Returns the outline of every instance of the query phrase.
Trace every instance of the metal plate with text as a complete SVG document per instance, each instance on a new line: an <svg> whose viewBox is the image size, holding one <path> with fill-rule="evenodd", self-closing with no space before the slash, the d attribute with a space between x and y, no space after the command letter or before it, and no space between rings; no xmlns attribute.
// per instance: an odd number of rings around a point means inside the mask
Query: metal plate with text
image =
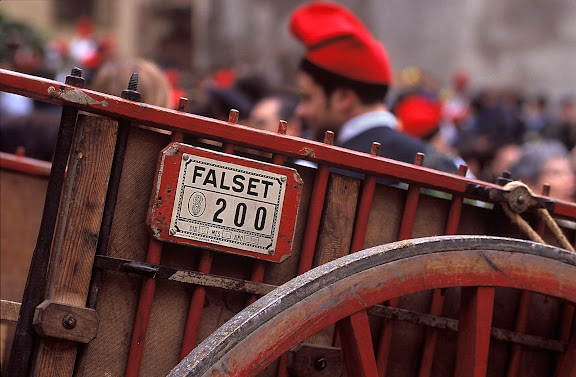
<svg viewBox="0 0 576 377"><path fill-rule="evenodd" d="M156 191L153 195L149 219L153 234L159 240L182 243L250 256L278 263L290 254L302 182L294 169L239 157L177 143L173 143L162 151L157 174Z"/></svg>

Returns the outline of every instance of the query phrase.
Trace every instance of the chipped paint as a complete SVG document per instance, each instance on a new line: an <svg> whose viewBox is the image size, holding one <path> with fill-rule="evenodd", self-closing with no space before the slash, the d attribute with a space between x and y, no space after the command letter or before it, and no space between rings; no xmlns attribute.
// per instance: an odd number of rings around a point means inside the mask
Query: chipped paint
<svg viewBox="0 0 576 377"><path fill-rule="evenodd" d="M299 152L300 155L304 157L310 157L315 158L316 156L314 150L308 147L303 147Z"/></svg>
<svg viewBox="0 0 576 377"><path fill-rule="evenodd" d="M82 90L64 86L60 86L60 90L56 90L55 86L50 86L47 91L51 97L60 98L73 103L87 105L100 105L103 107L107 107L108 103L106 100L98 101L88 95Z"/></svg>

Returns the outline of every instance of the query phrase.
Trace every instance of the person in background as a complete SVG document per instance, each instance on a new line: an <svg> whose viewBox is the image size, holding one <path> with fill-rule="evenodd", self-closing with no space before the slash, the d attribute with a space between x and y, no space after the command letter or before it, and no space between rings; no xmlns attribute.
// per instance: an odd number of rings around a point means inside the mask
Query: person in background
<svg viewBox="0 0 576 377"><path fill-rule="evenodd" d="M326 130L336 131L336 145L361 152L369 153L374 142L381 143L381 156L409 163L413 163L418 152L426 153L425 166L449 172L456 173L457 168L450 158L442 156L424 141L413 138L398 130L396 118L386 107L385 100L391 84L392 72L388 55L383 45L371 35L360 19L343 6L336 3L325 1L313 1L295 9L290 18L290 31L306 48L306 53L300 63L297 78L300 95L300 102L296 111L297 115L304 120L317 139L322 138Z"/></svg>
<svg viewBox="0 0 576 377"><path fill-rule="evenodd" d="M302 136L302 121L296 116L295 111L298 104L298 97L289 92L280 92L266 96L254 104L247 124L259 129L277 132L280 120L285 120L287 123L287 130L286 134L292 136Z"/></svg>
<svg viewBox="0 0 576 377"><path fill-rule="evenodd" d="M550 127L552 120L549 110L549 98L544 94L540 94L528 100L525 106L524 115L525 129L523 137L524 142L528 142L538 140L542 138L542 134L545 129Z"/></svg>
<svg viewBox="0 0 576 377"><path fill-rule="evenodd" d="M60 115L50 110L44 109L35 110L30 113L14 117L0 117L0 151L12 154L20 154L30 158L47 161L52 161L55 150L60 122Z"/></svg>
<svg viewBox="0 0 576 377"><path fill-rule="evenodd" d="M125 59L123 60L115 60L104 64L96 73L90 85L89 89L116 96L120 96L123 90L127 89L128 82L133 72L138 73L138 90L142 97L141 102L162 107L170 107L170 85L166 77L160 67L150 60L142 59Z"/></svg>
<svg viewBox="0 0 576 377"><path fill-rule="evenodd" d="M515 164L510 168L512 179L516 180L520 180L527 184L536 194L540 193L544 184L549 184L551 188L550 197L571 202L575 201L576 185L576 177L574 171L571 166L568 151L560 141L546 140L527 144L523 146L519 157Z"/></svg>
<svg viewBox="0 0 576 377"><path fill-rule="evenodd" d="M571 150L576 147L576 96L568 95L562 98L560 102L560 112L558 121L548 125L548 127L543 130L544 137L546 138L559 140L564 144L567 149Z"/></svg>
<svg viewBox="0 0 576 377"><path fill-rule="evenodd" d="M443 132L442 113L442 104L434 98L425 94L413 93L401 97L395 105L393 111L397 118L399 123L399 129L403 132L415 138L420 139L425 141L438 151L450 157L456 166L462 165L466 165L465 161L457 155L456 149L450 145L448 139ZM470 178L475 178L473 173L467 170L467 176Z"/></svg>

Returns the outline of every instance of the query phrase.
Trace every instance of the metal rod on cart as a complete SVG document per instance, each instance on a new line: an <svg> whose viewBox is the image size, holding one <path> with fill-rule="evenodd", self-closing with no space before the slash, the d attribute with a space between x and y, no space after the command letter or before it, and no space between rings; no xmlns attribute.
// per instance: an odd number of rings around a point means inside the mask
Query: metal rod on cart
<svg viewBox="0 0 576 377"><path fill-rule="evenodd" d="M40 304L43 297L52 241L57 219L62 189L64 183L65 173L71 147L78 113L78 109L70 106L63 106L57 142L47 187L44 207L37 241L31 261L18 321L8 364L7 377L27 376L30 363L31 353L34 347L34 333L32 322L36 306ZM81 77L82 71L75 67L65 81L67 85L83 88L85 80Z"/></svg>
<svg viewBox="0 0 576 377"><path fill-rule="evenodd" d="M398 237L398 240L404 240L411 237L419 199L420 189L419 185L411 184L408 189ZM394 326L394 321L386 320L382 325L379 338L377 353L378 375L385 376L390 352L390 348ZM421 153L418 153L415 159L415 165L422 167L425 155ZM399 301L398 297L389 301L389 307L398 307Z"/></svg>
<svg viewBox="0 0 576 377"><path fill-rule="evenodd" d="M430 377L437 342L438 330L433 328L426 328L425 333L424 344L422 354L420 361L420 365L418 377ZM463 196L454 194L451 201L445 231L445 235L453 235L457 234L460 221L463 202ZM432 301L430 306L429 315L441 316L444 305L445 297L441 289L434 289L432 295ZM466 165L459 165L458 176L465 176L468 169Z"/></svg>
<svg viewBox="0 0 576 377"><path fill-rule="evenodd" d="M190 302L187 319L184 332L180 355L180 360L184 359L193 349L196 345L201 318L203 310L206 293L206 287L198 286L194 288ZM200 260L197 268L198 272L210 274L213 258L213 252L205 250L203 250L201 254ZM231 124L237 123L239 116L239 111L235 109L230 109L228 122ZM231 143L223 143L223 152L229 154L234 154L235 145Z"/></svg>

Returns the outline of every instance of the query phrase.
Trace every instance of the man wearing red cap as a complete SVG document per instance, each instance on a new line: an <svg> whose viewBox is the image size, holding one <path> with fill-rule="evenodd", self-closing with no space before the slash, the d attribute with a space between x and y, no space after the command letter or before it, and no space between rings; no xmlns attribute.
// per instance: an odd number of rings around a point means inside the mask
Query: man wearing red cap
<svg viewBox="0 0 576 377"><path fill-rule="evenodd" d="M290 17L290 32L305 45L306 53L299 66L298 79L301 100L296 112L314 132L321 135L329 129L337 132L336 145L359 151L369 153L373 142L381 143L381 156L405 162L413 163L417 153L421 152L427 155L427 166L450 172L456 172L457 168L450 159L445 158L423 141L415 139L397 130L397 119L386 109L385 100L391 81L392 74L389 60L384 46L374 38L359 19L345 7L329 1L313 1L296 9Z"/></svg>

